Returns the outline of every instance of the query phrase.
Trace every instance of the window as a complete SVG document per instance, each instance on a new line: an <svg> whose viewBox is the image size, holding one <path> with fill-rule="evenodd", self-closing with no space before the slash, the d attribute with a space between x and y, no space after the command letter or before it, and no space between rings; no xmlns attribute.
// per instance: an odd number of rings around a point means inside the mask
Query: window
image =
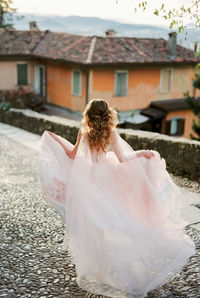
<svg viewBox="0 0 200 298"><path fill-rule="evenodd" d="M176 118L172 118L171 120L170 129L170 135L176 135L176 134L178 130L178 120Z"/></svg>
<svg viewBox="0 0 200 298"><path fill-rule="evenodd" d="M117 96L127 96L128 82L128 72L126 71L116 71L115 76L115 90L114 95Z"/></svg>
<svg viewBox="0 0 200 298"><path fill-rule="evenodd" d="M27 85L28 83L28 64L26 63L20 63L18 64L17 65L17 85Z"/></svg>
<svg viewBox="0 0 200 298"><path fill-rule="evenodd" d="M166 134L173 136L180 136L184 134L184 129L185 119L183 117L179 116L178 117L174 117L170 118L170 120L166 122Z"/></svg>
<svg viewBox="0 0 200 298"><path fill-rule="evenodd" d="M159 90L161 93L170 93L172 89L172 69L161 69L160 79L160 83Z"/></svg>
<svg viewBox="0 0 200 298"><path fill-rule="evenodd" d="M45 96L46 92L46 69L44 65L36 64L35 63L34 70L34 89L36 93L42 96Z"/></svg>
<svg viewBox="0 0 200 298"><path fill-rule="evenodd" d="M76 96L81 96L81 71L77 70L74 70L72 76L73 74L72 81L72 94Z"/></svg>

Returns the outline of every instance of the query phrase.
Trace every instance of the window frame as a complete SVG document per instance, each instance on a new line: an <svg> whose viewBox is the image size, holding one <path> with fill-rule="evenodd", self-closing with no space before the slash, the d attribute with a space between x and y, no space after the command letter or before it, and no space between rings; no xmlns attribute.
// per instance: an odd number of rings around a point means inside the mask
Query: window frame
<svg viewBox="0 0 200 298"><path fill-rule="evenodd" d="M78 97L82 96L82 71L79 69L73 69L72 72L71 88L71 94L74 96L80 96ZM74 93L74 74L75 72L79 72L80 74L80 92L78 94Z"/></svg>
<svg viewBox="0 0 200 298"><path fill-rule="evenodd" d="M184 134L185 124L185 118L182 116L173 116L175 117L170 117L170 124L169 135L172 136L182 136ZM172 134L171 133L171 126L172 120L176 120L177 122L177 129L176 133ZM180 128L179 124L180 125L178 122L179 120L183 120L184 121L184 125L183 132L181 135L179 132Z"/></svg>
<svg viewBox="0 0 200 298"><path fill-rule="evenodd" d="M44 84L42 88L43 90L43 95L41 96L46 97L47 90L46 81L47 70L46 65L42 64L35 63L34 66L34 92L39 95L40 95L40 93L38 89L37 81L38 77L37 78L38 74L38 70L39 68L43 68L44 80Z"/></svg>
<svg viewBox="0 0 200 298"><path fill-rule="evenodd" d="M128 85L129 75L129 71L127 70L116 70L115 72L114 87L114 96L117 97L124 97L128 96ZM120 73L125 73L126 75L126 94L124 95L117 95L117 74Z"/></svg>
<svg viewBox="0 0 200 298"><path fill-rule="evenodd" d="M17 61L16 64L16 86L20 86L18 87L23 86L28 86L29 84L29 76L30 78L29 73L29 63L26 61ZM26 64L27 66L27 83L25 84L18 84L18 65L22 65L20 64Z"/></svg>
<svg viewBox="0 0 200 298"><path fill-rule="evenodd" d="M168 94L172 92L173 78L173 68L161 68L160 71L160 82L158 90L159 90L159 93L164 94ZM170 71L171 71L170 82L170 84L169 91L163 91L162 88L164 77L164 71L167 71L165 70Z"/></svg>

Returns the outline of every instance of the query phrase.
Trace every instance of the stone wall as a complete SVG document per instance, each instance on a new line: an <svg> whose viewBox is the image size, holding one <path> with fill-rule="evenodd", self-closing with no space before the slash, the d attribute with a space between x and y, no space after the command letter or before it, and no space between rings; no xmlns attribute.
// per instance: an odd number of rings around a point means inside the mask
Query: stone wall
<svg viewBox="0 0 200 298"><path fill-rule="evenodd" d="M71 142L75 144L77 134L81 124L77 121L67 119L56 116L50 116L35 112L31 110L25 110L12 108L8 112L4 113L0 112L0 122L6 123L23 129L36 134L42 135L45 130L51 131L62 136Z"/></svg>
<svg viewBox="0 0 200 298"><path fill-rule="evenodd" d="M134 150L147 149L157 150L166 161L168 170L177 175L200 181L200 142L188 140L189 139L171 137L157 133L147 132L129 129L119 129L120 135L131 145ZM41 135L45 130L49 130L64 137L71 142L75 143L77 134L80 127L80 122L55 116L49 116L28 110L10 109L7 113L0 112L0 121L4 123L10 124L34 133Z"/></svg>

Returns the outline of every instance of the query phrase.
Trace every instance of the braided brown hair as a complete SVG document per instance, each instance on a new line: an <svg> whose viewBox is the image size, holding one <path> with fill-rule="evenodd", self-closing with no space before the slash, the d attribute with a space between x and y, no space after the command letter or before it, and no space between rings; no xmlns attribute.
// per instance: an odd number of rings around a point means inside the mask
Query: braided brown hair
<svg viewBox="0 0 200 298"><path fill-rule="evenodd" d="M87 134L90 150L98 152L102 151L106 152L106 149L110 142L112 130L116 126L118 122L116 113L113 109L109 107L107 101L100 99L92 99L88 104L85 109L83 113L83 117L82 124L83 125L82 132Z"/></svg>

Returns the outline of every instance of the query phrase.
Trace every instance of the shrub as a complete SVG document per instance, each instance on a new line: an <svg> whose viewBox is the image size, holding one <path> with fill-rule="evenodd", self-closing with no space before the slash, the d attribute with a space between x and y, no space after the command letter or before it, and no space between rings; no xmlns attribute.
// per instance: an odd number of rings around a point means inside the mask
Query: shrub
<svg viewBox="0 0 200 298"><path fill-rule="evenodd" d="M22 109L31 109L35 111L39 112L44 110L44 103L46 102L44 98L31 91L32 92L28 91L28 92L21 88L20 88L16 90L0 90L0 109L3 110L7 110L12 107Z"/></svg>

